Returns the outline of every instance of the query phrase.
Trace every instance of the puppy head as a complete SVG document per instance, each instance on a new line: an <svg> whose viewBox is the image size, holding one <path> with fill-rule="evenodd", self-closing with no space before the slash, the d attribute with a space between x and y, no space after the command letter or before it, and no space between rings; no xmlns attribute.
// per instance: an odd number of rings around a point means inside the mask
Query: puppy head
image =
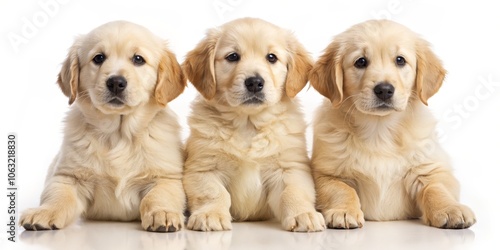
<svg viewBox="0 0 500 250"><path fill-rule="evenodd" d="M182 66L188 78L202 95L208 100L215 99L217 103L236 107L240 106L251 107L276 104L285 95L292 98L304 87L308 79L308 73L312 67L312 59L304 48L289 31L284 30L274 25L259 19L249 18L244 18L231 21L218 28L209 30L205 38L198 44L196 48L188 53Z"/></svg>
<svg viewBox="0 0 500 250"><path fill-rule="evenodd" d="M186 80L174 54L168 50L166 43L141 26L123 21L118 21L105 24L95 29L86 35L78 37L71 48L59 74L58 83L65 95L69 97L69 103L72 104L75 100L88 101L103 113L112 113L125 114L137 106L153 101L162 106L177 97L183 90L186 84Z"/></svg>
<svg viewBox="0 0 500 250"><path fill-rule="evenodd" d="M407 28L394 22L385 20L378 21L372 20L354 26L334 38L333 42L328 46L311 71L310 80L313 87L320 93L331 100L335 108L344 107L348 109L353 106L359 111L366 114L383 116L399 111L405 110L410 100L418 98L425 104L430 97L436 93L442 84L446 72L443 68L439 60L430 49L428 43Z"/></svg>

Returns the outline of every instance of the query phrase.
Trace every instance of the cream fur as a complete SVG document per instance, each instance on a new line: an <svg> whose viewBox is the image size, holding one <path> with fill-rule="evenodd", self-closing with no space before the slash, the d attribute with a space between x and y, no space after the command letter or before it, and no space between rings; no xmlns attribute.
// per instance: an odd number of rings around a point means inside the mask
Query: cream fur
<svg viewBox="0 0 500 250"><path fill-rule="evenodd" d="M188 77L203 96L199 96L193 103L189 123L191 131L186 147L187 157L183 182L191 214L187 225L188 229L207 231L231 229L231 221L264 220L275 217L280 220L284 229L294 231L320 231L324 229L324 220L314 207L315 195L306 148L305 135L306 125L298 103L290 98L304 87L307 81L307 75L312 65L311 60L307 53L290 33L262 20L246 18L230 22L218 28L209 31L206 37L193 51L189 52L183 66ZM259 74L266 81L262 91L266 100L259 104L244 104L246 92L244 84L245 78ZM228 53L238 52L242 58L237 62L228 62L225 58ZM272 63L265 60L268 53L277 54L278 62Z"/></svg>
<svg viewBox="0 0 500 250"><path fill-rule="evenodd" d="M328 98L318 110L314 123L314 134L312 164L317 193L317 207L325 217L328 227L335 228L356 228L362 226L365 219L379 221L408 219L421 217L427 225L444 228L466 228L475 223L474 214L469 208L459 203L459 184L453 176L448 157L438 143L435 133L435 119L424 104L440 88L445 72L440 62L430 50L427 43L403 26L390 21L369 21L354 26L336 37L316 63L311 73L311 85ZM381 82L391 83L395 88L390 109L376 109L377 98L374 93L374 86ZM352 66L359 57L365 57L369 62L367 67L362 69ZM397 66L395 60L397 56L403 56L406 60L405 66Z"/></svg>
<svg viewBox="0 0 500 250"><path fill-rule="evenodd" d="M185 197L181 181L183 160L179 126L174 113L164 105L183 91L186 82L175 56L167 49L164 42L142 27L131 23L118 21L106 24L77 39L70 52L59 77L59 83L64 93L70 97L70 103L74 102L66 117L63 143L59 153L50 167L41 199L41 206L24 212L19 223L28 230L40 230L64 228L79 217L96 220L114 220L123 221L142 220L143 228L150 231L176 231L181 229L184 221ZM122 74L127 80L128 84L123 94L123 105L106 103L109 99L105 83L108 77ZM96 53L103 53L107 57L102 65L96 65L91 61ZM138 67L130 59L135 55L142 55L147 63Z"/></svg>

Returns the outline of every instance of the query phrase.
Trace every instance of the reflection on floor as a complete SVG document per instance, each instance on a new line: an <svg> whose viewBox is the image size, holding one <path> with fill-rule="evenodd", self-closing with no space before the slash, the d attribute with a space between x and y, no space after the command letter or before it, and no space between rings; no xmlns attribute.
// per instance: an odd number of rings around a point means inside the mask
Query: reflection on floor
<svg viewBox="0 0 500 250"><path fill-rule="evenodd" d="M116 249L124 250L129 249L159 249L180 250L189 249L303 249L393 249L478 249L474 246L475 234L472 229L458 230L445 230L424 226L419 220L413 221L383 222L367 222L363 228L351 230L339 230L329 229L323 232L313 233L293 233L282 230L278 222L255 222L233 223L233 231L213 232L200 232L185 230L175 233L154 233L143 231L138 223L103 222L81 221L62 230L37 232L20 230L20 243L16 243L16 248L25 249Z"/></svg>

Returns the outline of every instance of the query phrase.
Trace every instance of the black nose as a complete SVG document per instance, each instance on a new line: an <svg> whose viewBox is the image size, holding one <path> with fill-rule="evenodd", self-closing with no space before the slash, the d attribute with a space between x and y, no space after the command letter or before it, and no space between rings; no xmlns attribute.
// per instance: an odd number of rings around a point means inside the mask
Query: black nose
<svg viewBox="0 0 500 250"><path fill-rule="evenodd" d="M122 76L112 76L106 81L106 85L109 91L115 94L116 95L120 94L126 88L127 84L127 83L126 79Z"/></svg>
<svg viewBox="0 0 500 250"><path fill-rule="evenodd" d="M263 78L259 76L254 76L256 77L250 77L245 80L245 85L248 91L255 93L260 92L263 88L264 84L264 80Z"/></svg>
<svg viewBox="0 0 500 250"><path fill-rule="evenodd" d="M393 95L395 90L392 84L386 83L379 83L381 84L377 84L374 89L374 92L377 97L382 100L386 100L390 99Z"/></svg>

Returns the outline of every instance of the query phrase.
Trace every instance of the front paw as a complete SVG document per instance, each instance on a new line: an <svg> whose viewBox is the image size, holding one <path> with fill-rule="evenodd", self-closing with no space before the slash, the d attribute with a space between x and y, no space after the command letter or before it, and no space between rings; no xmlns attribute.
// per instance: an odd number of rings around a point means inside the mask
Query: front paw
<svg viewBox="0 0 500 250"><path fill-rule="evenodd" d="M196 213L196 212L190 215L187 225L187 228L192 230L201 231L217 231L230 230L232 229L231 220L231 215L228 213L213 212L203 213Z"/></svg>
<svg viewBox="0 0 500 250"><path fill-rule="evenodd" d="M182 213L177 213L159 209L159 210L150 211L146 212L141 215L141 222L143 229L152 232L175 232L181 230L184 221L184 217Z"/></svg>
<svg viewBox="0 0 500 250"><path fill-rule="evenodd" d="M425 223L431 226L446 229L462 229L467 228L473 225L476 221L475 215L470 208L464 205L458 204L453 204L437 210L431 210L422 216Z"/></svg>
<svg viewBox="0 0 500 250"><path fill-rule="evenodd" d="M323 214L327 224L328 228L341 229L352 229L359 228L363 227L364 222L365 222L364 218L364 214L361 209L356 208L354 209L329 209L324 211Z"/></svg>
<svg viewBox="0 0 500 250"><path fill-rule="evenodd" d="M56 209L44 207L35 208L26 210L21 216L19 223L22 226L27 230L39 231L42 230L53 230L60 229L66 226L71 222L60 209Z"/></svg>
<svg viewBox="0 0 500 250"><path fill-rule="evenodd" d="M293 217L289 217L284 219L282 223L283 228L290 231L297 232L315 232L322 231L326 228L325 225L325 221L323 217L320 213L316 212L306 212Z"/></svg>

